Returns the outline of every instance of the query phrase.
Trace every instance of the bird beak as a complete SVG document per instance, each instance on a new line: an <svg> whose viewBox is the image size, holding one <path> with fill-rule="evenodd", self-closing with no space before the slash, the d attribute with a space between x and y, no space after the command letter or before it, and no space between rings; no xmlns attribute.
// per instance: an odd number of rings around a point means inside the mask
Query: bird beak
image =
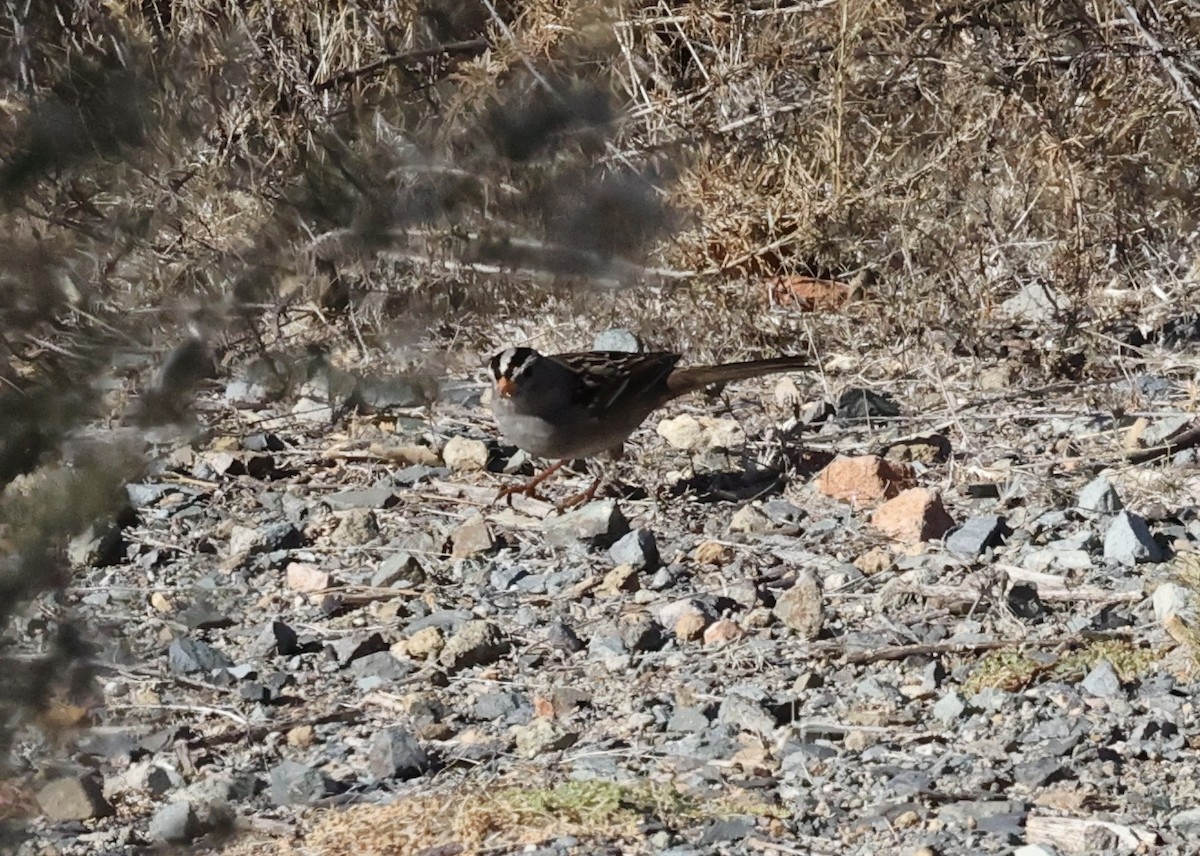
<svg viewBox="0 0 1200 856"><path fill-rule="evenodd" d="M511 397L515 389L515 385L513 381L505 376L498 379L496 384L499 395L504 398Z"/></svg>

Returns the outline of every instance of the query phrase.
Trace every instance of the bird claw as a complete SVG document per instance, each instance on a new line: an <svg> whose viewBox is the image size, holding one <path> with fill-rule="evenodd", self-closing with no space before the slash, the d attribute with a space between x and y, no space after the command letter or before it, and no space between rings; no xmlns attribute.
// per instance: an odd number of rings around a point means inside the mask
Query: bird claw
<svg viewBox="0 0 1200 856"><path fill-rule="evenodd" d="M538 485L536 481L532 481L523 484L502 488L493 500L493 505L501 500L505 500L507 506L511 508L513 505L513 496L520 494L533 499L544 500L537 488Z"/></svg>
<svg viewBox="0 0 1200 856"><path fill-rule="evenodd" d="M538 486L557 470L564 465L565 461L560 461L543 472L523 484L506 487L500 490L494 500L493 504L504 498L508 506L512 508L512 497L519 494L532 498L545 501L537 490ZM577 507L591 501L594 497L603 480L603 473L595 478L593 482L586 490L568 497L556 503L555 508L556 512L561 515L567 510Z"/></svg>
<svg viewBox="0 0 1200 856"><path fill-rule="evenodd" d="M593 499L602 481L602 477L597 477L587 489L581 492L568 497L557 503L555 507L556 511L559 515L563 514L566 510L574 508L585 504Z"/></svg>
<svg viewBox="0 0 1200 856"><path fill-rule="evenodd" d="M534 499L542 499L537 491L537 487L566 463L565 461L559 461L525 483L501 489L492 503L505 499L508 506L512 508L512 497L518 493Z"/></svg>

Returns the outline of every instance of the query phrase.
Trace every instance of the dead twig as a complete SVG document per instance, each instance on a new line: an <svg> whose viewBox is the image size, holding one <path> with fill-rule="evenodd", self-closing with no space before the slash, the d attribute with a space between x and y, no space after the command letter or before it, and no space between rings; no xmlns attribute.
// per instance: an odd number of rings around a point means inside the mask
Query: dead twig
<svg viewBox="0 0 1200 856"><path fill-rule="evenodd" d="M444 44L429 48L410 50L388 56L359 68L349 69L337 73L316 84L314 90L318 93L346 83L350 83L392 67L417 60L452 54L480 54L488 47L485 39L472 39Z"/></svg>
<svg viewBox="0 0 1200 856"><path fill-rule="evenodd" d="M1144 463L1174 454L1180 451L1200 445L1200 424L1183 432L1167 443L1141 450L1126 453L1126 460L1134 465Z"/></svg>

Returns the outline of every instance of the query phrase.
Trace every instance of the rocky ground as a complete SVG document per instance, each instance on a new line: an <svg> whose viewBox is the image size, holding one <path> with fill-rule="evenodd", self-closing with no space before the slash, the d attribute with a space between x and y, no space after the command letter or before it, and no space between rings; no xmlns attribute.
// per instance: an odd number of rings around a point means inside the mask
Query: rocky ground
<svg viewBox="0 0 1200 856"><path fill-rule="evenodd" d="M639 432L607 495L560 516L552 502L588 483L581 472L548 483L548 500L491 501L531 463L495 440L482 372L448 379L438 407L422 408L403 386L373 394L373 413L338 419L320 382L301 401L278 404L246 376L225 378L201 399L208 431L197 446L162 444L153 474L128 488L131 513L72 545L78 574L63 603L44 602L26 618L29 650L37 650L49 613L71 612L90 629L100 674L93 704L57 712L69 727L28 732L21 792L32 814L20 853L119 854L168 844L226 853L397 853L898 854L1195 852L1200 836L1200 748L1193 611L1200 577L1200 470L1195 453L1194 344L1164 368L1100 384L1106 395L1135 405L1121 413L1094 406L1076 384L1016 392L1001 367L983 367L961 391L924 378L868 392L836 373L743 383L674 403Z"/></svg>

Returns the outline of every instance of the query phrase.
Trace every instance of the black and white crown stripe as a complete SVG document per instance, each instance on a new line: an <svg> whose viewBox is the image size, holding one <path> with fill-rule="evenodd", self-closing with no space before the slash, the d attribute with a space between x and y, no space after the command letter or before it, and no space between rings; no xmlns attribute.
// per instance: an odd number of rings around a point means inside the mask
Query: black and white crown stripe
<svg viewBox="0 0 1200 856"><path fill-rule="evenodd" d="M494 379L506 378L510 380L517 378L527 370L533 358L539 356L534 350L526 347L516 347L507 349L495 355L491 361L491 368Z"/></svg>

